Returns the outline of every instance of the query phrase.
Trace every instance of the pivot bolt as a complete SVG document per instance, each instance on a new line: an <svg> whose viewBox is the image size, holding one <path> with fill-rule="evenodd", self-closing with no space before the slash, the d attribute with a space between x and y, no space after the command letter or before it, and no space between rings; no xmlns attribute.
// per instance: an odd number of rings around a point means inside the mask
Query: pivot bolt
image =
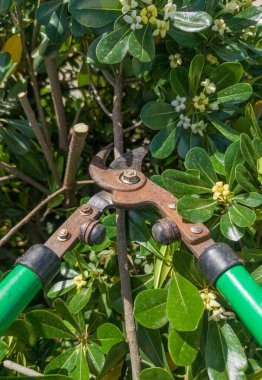
<svg viewBox="0 0 262 380"><path fill-rule="evenodd" d="M195 234L201 234L203 232L203 228L199 226L192 225L190 228L190 231Z"/></svg>
<svg viewBox="0 0 262 380"><path fill-rule="evenodd" d="M58 233L58 240L63 241L65 241L69 239L71 235L70 234L68 230L64 228L62 229L60 229Z"/></svg>
<svg viewBox="0 0 262 380"><path fill-rule="evenodd" d="M138 176L136 171L132 169L127 169L121 174L120 178L123 183L130 184L134 184L139 182L140 180L139 176Z"/></svg>
<svg viewBox="0 0 262 380"><path fill-rule="evenodd" d="M93 211L92 207L86 204L84 204L81 208L80 210L81 214L85 216L90 215L91 215Z"/></svg>
<svg viewBox="0 0 262 380"><path fill-rule="evenodd" d="M160 244L164 244L165 245L170 244L176 241L180 238L180 233L178 228L174 221L171 220L167 218L163 218L163 219L158 220L154 225L152 229L152 234L155 241Z"/></svg>

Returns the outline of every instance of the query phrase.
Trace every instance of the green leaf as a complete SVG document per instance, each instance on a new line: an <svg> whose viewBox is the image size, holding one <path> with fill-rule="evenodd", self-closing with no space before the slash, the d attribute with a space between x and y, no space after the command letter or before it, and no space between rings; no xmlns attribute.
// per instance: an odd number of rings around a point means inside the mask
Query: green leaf
<svg viewBox="0 0 262 380"><path fill-rule="evenodd" d="M1 0L0 3L0 14L3 14L9 11L13 2L12 0Z"/></svg>
<svg viewBox="0 0 262 380"><path fill-rule="evenodd" d="M175 12L174 15L174 26L177 28L187 32L198 32L207 29L212 23L212 19L210 15L208 13L204 12Z"/></svg>
<svg viewBox="0 0 262 380"><path fill-rule="evenodd" d="M197 327L204 311L204 305L197 288L187 280L180 275L174 271L168 290L167 309L168 319L174 328L179 331L194 331Z"/></svg>
<svg viewBox="0 0 262 380"><path fill-rule="evenodd" d="M256 192L257 190L257 186L252 175L249 170L248 170L241 164L237 165L236 168L235 175L236 173L236 179L238 183L242 188L248 192Z"/></svg>
<svg viewBox="0 0 262 380"><path fill-rule="evenodd" d="M210 193L212 192L211 187L212 187L202 180L188 173L176 170L168 169L163 172L162 177L165 188L172 193L178 196L187 195L193 195L197 194Z"/></svg>
<svg viewBox="0 0 262 380"><path fill-rule="evenodd" d="M255 152L253 148L252 142L249 136L248 135L243 133L243 134L240 135L240 146L241 152L245 160L254 172L258 171L257 170L256 163L256 156Z"/></svg>
<svg viewBox="0 0 262 380"><path fill-rule="evenodd" d="M127 353L127 344L124 342L120 342L113 346L106 357L106 360L102 370L96 380L103 380L103 378L106 374L109 376L109 380L111 377L112 369L122 362Z"/></svg>
<svg viewBox="0 0 262 380"><path fill-rule="evenodd" d="M240 143L239 141L232 144L228 147L226 152L225 155L225 162L224 160L226 175L226 180L230 190L232 190L236 177L235 173L237 164L243 164L245 160L244 159L241 152L240 147Z"/></svg>
<svg viewBox="0 0 262 380"><path fill-rule="evenodd" d="M189 97L188 78L188 71L183 66L179 66L171 70L170 75L170 81L173 91L178 95L182 97Z"/></svg>
<svg viewBox="0 0 262 380"><path fill-rule="evenodd" d="M259 266L259 267L254 270L251 274L252 276L255 280L256 281L261 285L262 285L262 265Z"/></svg>
<svg viewBox="0 0 262 380"><path fill-rule="evenodd" d="M230 19L227 22L228 27L234 32L240 31L253 25L256 25L258 21L261 17L262 11L262 7L250 6L235 15Z"/></svg>
<svg viewBox="0 0 262 380"><path fill-rule="evenodd" d="M4 81L9 75L12 72L16 65L16 63L12 63L11 55L7 52L3 52L0 52L0 83Z"/></svg>
<svg viewBox="0 0 262 380"><path fill-rule="evenodd" d="M115 64L121 62L125 56L128 50L129 39L130 35L130 25L126 24L118 28L109 33L105 33L102 37L97 46L96 51L97 57L100 62L108 64Z"/></svg>
<svg viewBox="0 0 262 380"><path fill-rule="evenodd" d="M199 54L195 55L191 62L189 72L189 85L190 91L192 95L196 95L198 91L199 84L201 79L202 73L204 66L205 62L205 58L202 54Z"/></svg>
<svg viewBox="0 0 262 380"><path fill-rule="evenodd" d="M38 337L49 338L47 339L60 338L75 338L75 336L69 329L62 320L52 313L48 311L42 310L38 310L27 313L25 317L25 320L31 323L34 327L34 331Z"/></svg>
<svg viewBox="0 0 262 380"><path fill-rule="evenodd" d="M209 145L208 150L209 157L212 163L214 170L218 173L224 176L225 176L224 154L221 150L222 150L222 146L221 148L218 140L217 142L215 137L214 135L214 140L209 137L207 137Z"/></svg>
<svg viewBox="0 0 262 380"><path fill-rule="evenodd" d="M54 298L58 296L60 296L68 292L75 287L76 287L76 285L73 279L69 279L71 280L66 280L55 283L49 290L47 294L49 298Z"/></svg>
<svg viewBox="0 0 262 380"><path fill-rule="evenodd" d="M233 223L237 225L239 227L248 227L254 224L256 219L256 215L254 211L251 209L247 207L237 204L232 204L229 208L229 214Z"/></svg>
<svg viewBox="0 0 262 380"><path fill-rule="evenodd" d="M242 238L244 234L233 222L229 213L230 212L227 212L223 214L220 220L220 229L223 235L228 239L234 241L238 241Z"/></svg>
<svg viewBox="0 0 262 380"><path fill-rule="evenodd" d="M177 202L177 209L179 214L185 219L192 222L204 222L210 219L212 216L216 207L217 207L217 202L212 199L207 199L199 198L192 196L184 196Z"/></svg>
<svg viewBox="0 0 262 380"><path fill-rule="evenodd" d="M77 293L72 296L69 301L68 306L70 310L73 314L77 314L78 313L86 306L90 299L92 292L92 287L91 285L87 288L83 288L77 291Z"/></svg>
<svg viewBox="0 0 262 380"><path fill-rule="evenodd" d="M210 115L206 115L206 117L221 134L231 141L234 142L238 141L240 139L240 135L237 131L232 128L228 126L221 120L215 117Z"/></svg>
<svg viewBox="0 0 262 380"><path fill-rule="evenodd" d="M216 322L210 321L208 325L208 331L206 348L205 353L205 357L208 375L210 380L224 380L233 379L244 380L245 378L244 372L247 366L247 362L245 354L241 344L230 325L226 323L221 326Z"/></svg>
<svg viewBox="0 0 262 380"><path fill-rule="evenodd" d="M200 338L200 330L198 329L192 332L185 331L187 332L180 332L172 329L168 337L168 350L173 361L176 365L181 366L187 366L193 363L197 355Z"/></svg>
<svg viewBox="0 0 262 380"><path fill-rule="evenodd" d="M163 102L162 101L158 102L153 101L146 104L143 108L141 112L141 118L144 124L151 129L155 130L159 130L165 128L177 118L177 114L175 111L174 107L170 104Z"/></svg>
<svg viewBox="0 0 262 380"><path fill-rule="evenodd" d="M204 282L204 278L201 272L199 271L196 257L194 255L183 250L178 250L174 252L173 259L173 265L175 270L182 276L188 280L196 286L201 287L202 287Z"/></svg>
<svg viewBox="0 0 262 380"><path fill-rule="evenodd" d="M159 159L163 159L169 157L170 155L173 151L180 135L180 131L179 128L175 128L174 126L169 126L171 127L164 128L157 133L152 140L150 146L150 150L152 154L152 156Z"/></svg>
<svg viewBox="0 0 262 380"><path fill-rule="evenodd" d="M101 371L104 365L105 361L105 357L103 353L94 345L90 343L90 344L87 345L87 357L90 368L90 372L92 373L99 374Z"/></svg>
<svg viewBox="0 0 262 380"><path fill-rule="evenodd" d="M46 366L44 374L53 373L63 373L66 371L73 379L78 380L89 380L89 370L88 365L86 360L85 351L82 345L72 348L68 349L64 352L55 358Z"/></svg>
<svg viewBox="0 0 262 380"><path fill-rule="evenodd" d="M170 273L171 267L170 261L172 258L175 247L179 245L179 241L175 242L175 243L167 245L162 245L160 249L160 251L163 257L163 259L155 258L154 269L154 289L161 288L168 277L169 273Z"/></svg>
<svg viewBox="0 0 262 380"><path fill-rule="evenodd" d="M173 376L165 369L161 368L154 367L156 368L147 368L143 370L142 371L140 374L140 380L153 380L151 379L158 380L173 380Z"/></svg>
<svg viewBox="0 0 262 380"><path fill-rule="evenodd" d="M219 91L229 86L231 86L237 83L241 80L242 77L244 72L243 68L241 64L236 62L227 62L220 65L211 73L210 77L210 81L214 83L216 86L216 90Z"/></svg>
<svg viewBox="0 0 262 380"><path fill-rule="evenodd" d="M69 11L76 20L81 24L88 27L98 28L113 22L121 15L121 3L117 0L69 0Z"/></svg>
<svg viewBox="0 0 262 380"><path fill-rule="evenodd" d="M129 41L129 50L130 54L142 62L151 62L153 59L155 55L155 45L154 40L152 34L152 29L150 24L147 24L146 26L140 29L136 30L133 31L130 36Z"/></svg>
<svg viewBox="0 0 262 380"><path fill-rule="evenodd" d="M4 335L7 336L13 336L29 345L34 346L36 342L37 338L34 332L34 330L32 324L27 322L23 319L16 319L11 325L5 332Z"/></svg>
<svg viewBox="0 0 262 380"><path fill-rule="evenodd" d="M40 380L72 380L72 377L62 375L58 375L54 374L54 375L37 376L37 379ZM28 380L29 378L29 377L19 376L1 376L2 379L15 380L20 379L24 379ZM30 376L30 378L32 378L33 379L35 377Z"/></svg>
<svg viewBox="0 0 262 380"><path fill-rule="evenodd" d="M259 139L261 142L262 138L262 133L260 128L259 127L257 119L253 109L252 104L248 103L246 107L245 112L246 117L250 119L252 125L251 126L251 132L254 138Z"/></svg>
<svg viewBox="0 0 262 380"><path fill-rule="evenodd" d="M1 340L0 341L0 361L2 362L8 350L8 345L4 342Z"/></svg>
<svg viewBox="0 0 262 380"><path fill-rule="evenodd" d="M168 33L169 36L181 46L189 48L194 48L201 44L202 43L208 39L203 35L205 34L195 33L191 33L180 30L176 28L171 24Z"/></svg>
<svg viewBox="0 0 262 380"><path fill-rule="evenodd" d="M120 330L114 325L110 323L106 323L99 326L96 331L97 345L97 346L103 353L107 354L113 346L120 342L124 342L124 338Z"/></svg>
<svg viewBox="0 0 262 380"><path fill-rule="evenodd" d="M140 292L137 296L135 300L134 311L134 315L137 321L142 325L148 328L157 329L163 327L168 321L166 313L167 291L166 289L151 289Z"/></svg>
<svg viewBox="0 0 262 380"><path fill-rule="evenodd" d="M252 95L253 91L252 87L250 84L246 83L238 83L217 92L216 95L216 100L218 104L228 103L235 104L241 103L247 100Z"/></svg>
<svg viewBox="0 0 262 380"><path fill-rule="evenodd" d="M2 137L7 146L8 146L9 150L15 154L20 156L25 155L29 152L32 147L31 144L27 138L20 133L16 131L2 127L1 126L0 133L0 137Z"/></svg>
<svg viewBox="0 0 262 380"><path fill-rule="evenodd" d="M242 254L244 259L250 262L260 263L262 260L262 249L258 249L244 246L242 249Z"/></svg>
<svg viewBox="0 0 262 380"><path fill-rule="evenodd" d="M65 319L67 321L77 330L81 333L81 329L76 319L69 309L65 302L61 299L56 299L53 305L55 309L59 314L61 318Z"/></svg>
<svg viewBox="0 0 262 380"><path fill-rule="evenodd" d="M251 193L247 193L234 196L232 199L233 200L238 203L242 204L246 206L253 207L257 207L261 205L262 203L262 195L256 192L249 192Z"/></svg>
<svg viewBox="0 0 262 380"><path fill-rule="evenodd" d="M247 52L246 49L239 44L237 43L227 43L223 45L219 45L213 44L212 43L211 48L218 57L225 61L235 61L237 62L245 60L247 56Z"/></svg>
<svg viewBox="0 0 262 380"><path fill-rule="evenodd" d="M196 148L191 149L187 154L185 160L185 167L188 169L195 169L199 170L201 179L212 187L215 182L217 181L217 177L215 171L214 171L212 163L207 153L204 149L196 147Z"/></svg>

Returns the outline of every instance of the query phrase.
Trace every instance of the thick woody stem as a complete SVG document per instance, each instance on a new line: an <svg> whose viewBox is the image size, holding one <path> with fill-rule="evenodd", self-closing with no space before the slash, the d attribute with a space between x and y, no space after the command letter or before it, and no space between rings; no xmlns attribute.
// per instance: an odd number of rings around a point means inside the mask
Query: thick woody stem
<svg viewBox="0 0 262 380"><path fill-rule="evenodd" d="M29 52L28 49L25 35L24 26L23 20L18 0L15 0L14 2L16 13L17 18L19 26L22 46L23 47L23 51L28 64L28 71L30 78L32 87L34 94L35 99L39 118L43 128L45 138L47 143L50 147L51 150L51 142L44 115L43 106L42 108L39 89L31 57Z"/></svg>
<svg viewBox="0 0 262 380"><path fill-rule="evenodd" d="M67 190L68 200L68 205L73 206L76 200L75 197L75 191L77 171L80 158L82 152L84 147L85 142L88 132L88 125L81 123L75 125L72 129L72 137L70 142L69 151L66 168L64 180L64 186Z"/></svg>
<svg viewBox="0 0 262 380"><path fill-rule="evenodd" d="M49 145L48 145L44 136L38 126L38 124L33 110L25 93L20 93L18 96L22 106L24 110L31 127L32 128L37 139L42 148L47 162L56 182L60 187L61 185L61 181L58 174L55 163L53 159L52 152Z"/></svg>
<svg viewBox="0 0 262 380"><path fill-rule="evenodd" d="M121 297L123 302L124 312L126 331L130 354L132 373L132 380L139 380L141 367L140 360L140 356L136 333L136 327L133 312L133 305L131 283L128 268L127 245L125 223L125 214L124 210L117 210L116 216L117 218L117 243L118 263L120 276L121 290ZM115 157L117 157L123 153L123 140L122 117L121 111L122 103L122 89L123 81L120 67L120 73L115 77L114 94L114 100L112 118L113 122L114 142L114 149Z"/></svg>
<svg viewBox="0 0 262 380"><path fill-rule="evenodd" d="M29 377L36 377L43 376L42 374L34 370L28 368L16 363L9 360L6 360L2 362L3 367L23 375L25 375Z"/></svg>
<svg viewBox="0 0 262 380"><path fill-rule="evenodd" d="M59 146L60 149L67 150L67 127L65 110L62 95L58 74L56 63L54 59L45 58L45 64L49 80L50 80L51 89L52 97L54 105L58 128Z"/></svg>
<svg viewBox="0 0 262 380"><path fill-rule="evenodd" d="M65 188L61 188L54 193L50 195L37 205L31 212L27 214L25 218L24 218L19 222L12 228L9 231L0 241L0 247L4 245L11 237L14 234L22 227L27 223L28 223L33 216L42 208L46 205L53 199L60 194L65 192Z"/></svg>
<svg viewBox="0 0 262 380"><path fill-rule="evenodd" d="M16 177L30 184L45 194L48 194L48 189L47 189L39 183L30 177L26 175L20 171L15 167L0 161L0 168L1 168L12 174L12 177Z"/></svg>

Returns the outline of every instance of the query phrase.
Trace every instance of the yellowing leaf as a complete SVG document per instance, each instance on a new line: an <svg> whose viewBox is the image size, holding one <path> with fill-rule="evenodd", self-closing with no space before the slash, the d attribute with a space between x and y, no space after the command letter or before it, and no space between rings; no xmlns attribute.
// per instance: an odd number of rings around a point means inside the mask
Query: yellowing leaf
<svg viewBox="0 0 262 380"><path fill-rule="evenodd" d="M18 65L21 59L22 55L22 46L20 34L15 34L8 39L4 45L2 50L9 53L11 55L12 61L12 62L17 64ZM15 68L10 75L14 73L16 69L17 68Z"/></svg>
<svg viewBox="0 0 262 380"><path fill-rule="evenodd" d="M118 380L120 377L122 369L123 363L124 362L121 362L118 364L110 370L111 371L107 373L100 379L103 380Z"/></svg>

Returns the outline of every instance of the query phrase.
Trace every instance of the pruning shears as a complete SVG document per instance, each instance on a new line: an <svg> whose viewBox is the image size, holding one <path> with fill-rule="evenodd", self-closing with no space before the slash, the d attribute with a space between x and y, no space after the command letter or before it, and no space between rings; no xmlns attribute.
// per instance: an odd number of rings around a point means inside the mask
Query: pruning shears
<svg viewBox="0 0 262 380"><path fill-rule="evenodd" d="M110 208L118 208L131 209L151 205L159 210L163 218L157 221L152 230L153 237L159 244L169 244L181 238L190 251L197 257L199 266L208 281L220 291L258 342L262 347L262 288L245 269L243 261L239 258L227 244L215 242L210 236L210 232L206 226L201 223L191 223L184 220L176 210L177 198L169 192L151 181L141 171L142 161L148 151L147 147L140 147L118 157L107 168L106 161L114 146L109 145L97 154L93 159L89 167L89 172L91 177L97 185L104 190L95 195L85 204L79 207L45 243L34 245L16 261L15 267L0 284L0 334L4 333L14 320L35 296L41 288L49 284L54 277L59 271L61 259L65 253L71 249L80 241L90 245L102 242L105 237L105 227L98 221L104 211Z"/></svg>

